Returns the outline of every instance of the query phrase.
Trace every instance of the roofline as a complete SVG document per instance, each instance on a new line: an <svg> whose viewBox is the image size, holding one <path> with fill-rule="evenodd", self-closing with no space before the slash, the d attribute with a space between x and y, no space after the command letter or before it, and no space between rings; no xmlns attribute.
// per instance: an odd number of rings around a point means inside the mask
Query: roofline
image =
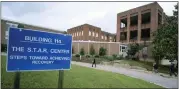
<svg viewBox="0 0 179 89"><path fill-rule="evenodd" d="M134 9L143 7L149 5L157 3L157 6L158 4L160 8L161 7L163 9L158 3L159 2L155 1L154 2L140 6L127 10L119 13L117 13L117 16L121 14L122 13L124 13Z"/></svg>
<svg viewBox="0 0 179 89"><path fill-rule="evenodd" d="M87 25L90 26L97 27L95 28L101 29L101 28L96 26L85 23L77 26L75 26L66 30L72 29L78 27Z"/></svg>
<svg viewBox="0 0 179 89"><path fill-rule="evenodd" d="M58 31L62 33L64 33L64 31L59 30L51 28L41 26L30 24L29 24L22 22L11 20L3 18L0 19L2 20L12 22L22 24L36 27L48 29L54 31Z"/></svg>

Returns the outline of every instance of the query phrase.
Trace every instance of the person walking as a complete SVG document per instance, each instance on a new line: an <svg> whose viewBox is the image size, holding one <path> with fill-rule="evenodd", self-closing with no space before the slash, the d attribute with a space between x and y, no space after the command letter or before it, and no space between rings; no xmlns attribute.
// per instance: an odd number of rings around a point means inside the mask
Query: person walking
<svg viewBox="0 0 179 89"><path fill-rule="evenodd" d="M170 76L172 76L174 74L176 77L177 75L175 72L175 66L173 62L171 62L170 69Z"/></svg>
<svg viewBox="0 0 179 89"><path fill-rule="evenodd" d="M158 67L157 63L154 63L153 65L153 69L155 73L158 73Z"/></svg>
<svg viewBox="0 0 179 89"><path fill-rule="evenodd" d="M95 63L95 68L96 66L96 60L95 57L92 64L92 68Z"/></svg>

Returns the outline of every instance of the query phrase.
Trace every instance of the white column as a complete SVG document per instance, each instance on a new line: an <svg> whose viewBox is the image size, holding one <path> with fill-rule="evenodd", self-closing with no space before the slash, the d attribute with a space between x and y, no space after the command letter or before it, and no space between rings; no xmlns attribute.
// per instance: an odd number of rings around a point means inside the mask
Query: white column
<svg viewBox="0 0 179 89"><path fill-rule="evenodd" d="M88 55L89 53L89 41L88 43Z"/></svg>
<svg viewBox="0 0 179 89"><path fill-rule="evenodd" d="M78 44L78 54L79 52L79 42Z"/></svg>
<svg viewBox="0 0 179 89"><path fill-rule="evenodd" d="M108 55L110 55L110 44L109 42L108 46L109 52L108 50Z"/></svg>

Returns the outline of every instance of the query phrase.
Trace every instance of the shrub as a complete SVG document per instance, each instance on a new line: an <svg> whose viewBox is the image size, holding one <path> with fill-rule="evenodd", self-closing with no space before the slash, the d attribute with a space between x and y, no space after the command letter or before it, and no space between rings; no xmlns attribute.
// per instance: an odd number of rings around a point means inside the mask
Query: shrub
<svg viewBox="0 0 179 89"><path fill-rule="evenodd" d="M86 58L90 58L90 55L86 55Z"/></svg>
<svg viewBox="0 0 179 89"><path fill-rule="evenodd" d="M134 57L136 53L140 50L139 48L139 44L135 43L136 44L130 44L129 48L127 52L128 57L131 57L132 59L136 58Z"/></svg>
<svg viewBox="0 0 179 89"><path fill-rule="evenodd" d="M91 45L90 50L90 55L95 55L95 50L93 46L94 45Z"/></svg>
<svg viewBox="0 0 179 89"><path fill-rule="evenodd" d="M99 58L99 55L96 55L93 57L98 58Z"/></svg>
<svg viewBox="0 0 179 89"><path fill-rule="evenodd" d="M75 57L80 57L80 55L78 54L76 54Z"/></svg>
<svg viewBox="0 0 179 89"><path fill-rule="evenodd" d="M118 55L114 54L112 55L114 60L118 57L116 56Z"/></svg>
<svg viewBox="0 0 179 89"><path fill-rule="evenodd" d="M1 44L1 52L7 52L7 45L5 44Z"/></svg>
<svg viewBox="0 0 179 89"><path fill-rule="evenodd" d="M123 55L118 55L116 59L118 60L122 60L123 59Z"/></svg>
<svg viewBox="0 0 179 89"><path fill-rule="evenodd" d="M99 51L99 55L102 56L106 55L106 51L108 50L104 49L106 48L100 47Z"/></svg>
<svg viewBox="0 0 179 89"><path fill-rule="evenodd" d="M84 48L81 48L80 51L80 55L83 55L81 56L85 55L85 53Z"/></svg>

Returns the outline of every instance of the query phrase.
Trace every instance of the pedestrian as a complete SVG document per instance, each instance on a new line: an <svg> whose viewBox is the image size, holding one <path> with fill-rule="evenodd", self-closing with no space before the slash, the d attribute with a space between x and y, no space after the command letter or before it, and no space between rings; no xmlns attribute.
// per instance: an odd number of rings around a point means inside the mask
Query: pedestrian
<svg viewBox="0 0 179 89"><path fill-rule="evenodd" d="M170 69L170 76L172 76L174 74L176 77L177 75L175 72L175 66L173 62L171 62Z"/></svg>
<svg viewBox="0 0 179 89"><path fill-rule="evenodd" d="M154 63L153 66L153 71L156 73L158 73L158 67L157 63Z"/></svg>
<svg viewBox="0 0 179 89"><path fill-rule="evenodd" d="M92 68L95 63L95 68L96 66L96 60L95 57L92 64Z"/></svg>

